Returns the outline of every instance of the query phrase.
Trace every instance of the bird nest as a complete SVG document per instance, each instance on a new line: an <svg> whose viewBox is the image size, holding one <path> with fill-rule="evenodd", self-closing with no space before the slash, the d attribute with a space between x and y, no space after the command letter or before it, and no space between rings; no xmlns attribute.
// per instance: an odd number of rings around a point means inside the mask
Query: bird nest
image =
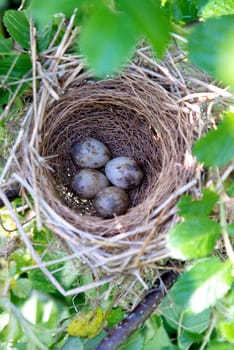
<svg viewBox="0 0 234 350"><path fill-rule="evenodd" d="M165 60L159 64L153 58L150 48L141 48L136 52L135 57L121 75L100 80L93 79L91 73L86 70L82 59L64 55L67 46L63 42L64 47L59 46L46 62L47 71L41 72L41 82L38 92L34 83L34 98L25 115L20 132L2 177L11 172L11 178L21 184L21 192L36 217L38 229L44 226L56 235L66 247L67 257L63 257L61 261L73 259L79 262L79 268L83 275L91 271L92 281L84 285L79 285L67 292L46 266L52 262L45 262L42 256L38 256L15 212L11 208L11 213L22 236L36 263L59 291L65 295L78 293L113 281L117 281L123 276L127 277L127 288L137 280L146 288L155 278L155 272L164 259L170 257L166 242L167 233L177 219L176 203L181 195L192 191L199 191L195 174L196 165L191 153L192 144L199 135L206 122L201 120L201 112L208 108L206 87L203 75L186 64L183 53L177 50L174 55L168 54ZM91 136L105 143L114 156L129 156L137 161L144 173L143 181L138 188L129 191L130 206L126 213L109 219L104 219L98 216L91 201L80 198L71 190L71 179L77 170L71 156L72 145ZM211 101L217 97L219 93L212 91L209 96ZM14 170L10 169L10 162L14 162ZM192 80L192 72L196 79Z"/></svg>
<svg viewBox="0 0 234 350"><path fill-rule="evenodd" d="M168 92L155 82L150 81L147 77L139 76L129 71L124 76L97 82L82 82L67 89L59 101L53 104L52 108L48 109L42 122L41 139L39 146L39 154L46 160L49 169L39 168L37 184L44 198L50 201L50 205L59 215L76 228L77 238L84 241L84 232L90 233L102 241L102 250L109 246L107 237L116 241L118 235L124 235L125 244L117 243L114 252L119 254L125 252L127 248L131 249L135 242L146 237L153 226L156 233L154 239L159 236L161 231L155 223L155 209L164 202L167 197L186 182L191 175L191 171L185 168L185 156L190 150L193 137L193 129L190 124L188 116L176 104ZM88 136L105 142L113 157L128 156L136 160L143 170L144 174L144 180L139 188L128 191L130 199L130 207L125 215L121 215L108 220L100 218L94 209L91 201L84 200L71 191L71 180L76 173L77 169L71 157L73 143L85 140ZM145 254L151 254L155 247L151 247ZM88 235L87 245L90 240Z"/></svg>
<svg viewBox="0 0 234 350"><path fill-rule="evenodd" d="M194 176L194 163L191 156L191 148L197 128L198 115L178 100L181 96L181 91L171 91L141 71L132 68L127 70L120 76L98 81L78 77L63 92L57 102L53 98L47 99L47 106L43 114L38 115L39 119L29 118L29 123L23 139L19 162L30 192L35 199L36 209L41 221L57 235L71 243L78 257L93 268L99 268L106 273L114 275L135 273L136 269L161 260L169 255L166 245L166 235L175 220L175 203L179 196L195 184L196 180L191 181ZM137 189L129 190L130 207L125 214L106 219L99 217L94 208L91 200L84 200L71 191L71 181L77 169L72 159L71 150L74 143L85 140L88 136L97 139L107 145L113 157L128 156L136 160L143 170L145 179ZM33 133L36 133L34 148L30 147Z"/></svg>

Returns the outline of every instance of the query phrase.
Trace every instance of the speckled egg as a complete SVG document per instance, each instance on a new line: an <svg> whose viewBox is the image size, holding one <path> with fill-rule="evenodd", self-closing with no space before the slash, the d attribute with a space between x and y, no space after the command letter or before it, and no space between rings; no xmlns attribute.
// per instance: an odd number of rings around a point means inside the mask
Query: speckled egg
<svg viewBox="0 0 234 350"><path fill-rule="evenodd" d="M94 206L97 212L101 217L106 218L110 218L114 216L115 215L120 215L124 214L127 210L129 206L129 198L127 194L124 190L114 186L111 186L104 189L99 192L94 200Z"/></svg>
<svg viewBox="0 0 234 350"><path fill-rule="evenodd" d="M83 168L100 168L106 164L111 158L111 154L109 150L105 144L98 140L93 138L89 138L84 141L80 143L74 143L71 152L72 158L74 162L78 167Z"/></svg>
<svg viewBox="0 0 234 350"><path fill-rule="evenodd" d="M105 169L105 174L112 184L123 189L132 189L138 186L141 182L143 178L143 172L140 168L135 160L131 158L122 156L121 157L117 157L111 160L106 164Z"/></svg>
<svg viewBox="0 0 234 350"><path fill-rule="evenodd" d="M94 169L82 169L75 175L71 183L71 187L74 192L78 195L83 198L90 199L94 198L97 194L99 192L104 188L110 185L110 184L106 176L99 171Z"/></svg>

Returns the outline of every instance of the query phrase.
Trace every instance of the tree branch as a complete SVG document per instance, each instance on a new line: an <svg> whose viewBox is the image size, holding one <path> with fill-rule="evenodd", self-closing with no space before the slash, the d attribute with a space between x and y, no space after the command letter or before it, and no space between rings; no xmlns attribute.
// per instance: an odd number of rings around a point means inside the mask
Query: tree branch
<svg viewBox="0 0 234 350"><path fill-rule="evenodd" d="M174 271L168 271L161 275L160 280L158 279L154 287L149 291L141 302L137 305L135 309L126 316L123 321L116 325L112 328L104 339L96 346L95 350L114 350L118 348L121 344L125 342L128 337L152 314L159 305L166 292L166 289L170 289L178 277L178 273Z"/></svg>

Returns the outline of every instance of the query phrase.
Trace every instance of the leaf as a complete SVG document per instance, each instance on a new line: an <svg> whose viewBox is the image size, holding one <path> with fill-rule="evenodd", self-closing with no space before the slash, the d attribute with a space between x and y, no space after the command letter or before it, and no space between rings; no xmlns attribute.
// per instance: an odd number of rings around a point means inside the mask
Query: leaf
<svg viewBox="0 0 234 350"><path fill-rule="evenodd" d="M23 299L27 298L28 297L30 293L32 288L32 284L30 280L27 278L20 278L16 280L16 285L15 287L11 289L13 294L17 297Z"/></svg>
<svg viewBox="0 0 234 350"><path fill-rule="evenodd" d="M32 283L33 288L41 292L46 293L54 294L58 294L58 292L56 288L54 286L44 275L41 270L37 269L33 270L28 272L28 276Z"/></svg>
<svg viewBox="0 0 234 350"><path fill-rule="evenodd" d="M233 350L233 345L230 345L232 344L226 342L220 343L216 342L216 343L211 345L206 348L206 350Z"/></svg>
<svg viewBox="0 0 234 350"><path fill-rule="evenodd" d="M215 246L216 242L220 235L221 230L220 225L216 222L206 217L199 216L197 217L192 217L186 218L186 220L174 226L169 232L167 236L167 246L170 251L170 253L174 258L184 260L199 258L208 256L213 250Z"/></svg>
<svg viewBox="0 0 234 350"><path fill-rule="evenodd" d="M217 130L212 130L208 132L205 136L198 140L193 149L193 153L197 158L199 162L203 162L207 166L219 166L223 166L229 162L230 160L234 159L234 112L227 112L224 119L218 126Z"/></svg>
<svg viewBox="0 0 234 350"><path fill-rule="evenodd" d="M177 341L180 348L181 349L186 350L190 349L190 348L192 344L201 342L203 338L203 336L201 335L191 333L184 330L181 330L180 334L178 337Z"/></svg>
<svg viewBox="0 0 234 350"><path fill-rule="evenodd" d="M13 39L19 43L22 47L26 49L30 49L30 28L29 21L24 11L9 10L5 12L3 19L4 25L6 26L7 30Z"/></svg>
<svg viewBox="0 0 234 350"><path fill-rule="evenodd" d="M174 21L177 23L188 23L196 19L197 19L197 8L195 3L192 2L194 1L188 0L173 0L175 1L171 2L171 8L170 10L173 16Z"/></svg>
<svg viewBox="0 0 234 350"><path fill-rule="evenodd" d="M86 57L89 65L97 76L104 76L104 75L117 72L127 60L136 41L138 35L138 31L132 24L132 22L126 14L122 13L115 13L103 6L99 5L93 12L89 19L84 25L80 38L79 43L82 52Z"/></svg>
<svg viewBox="0 0 234 350"><path fill-rule="evenodd" d="M171 297L175 300L175 303L195 313L199 313L213 305L227 293L232 283L232 265L230 261L222 262L217 257L212 257L196 263L182 275L173 286L170 292Z"/></svg>
<svg viewBox="0 0 234 350"><path fill-rule="evenodd" d="M19 79L23 78L24 75L31 70L32 66L32 64L29 55L25 54L11 54L10 56L2 58L0 58L0 78L5 80L6 75L7 77L5 83L9 82L16 81Z"/></svg>
<svg viewBox="0 0 234 350"><path fill-rule="evenodd" d="M40 25L41 27L45 26L52 21L52 16L55 14L59 13L63 13L68 17L70 17L74 9L78 7L83 1L84 0L71 0L67 1L61 0L52 1L48 2L48 0L31 0L30 5L31 11L32 9L32 14L35 19Z"/></svg>
<svg viewBox="0 0 234 350"><path fill-rule="evenodd" d="M219 320L217 325L216 327L220 338L227 341L231 343L234 343L234 323L233 321L223 320Z"/></svg>
<svg viewBox="0 0 234 350"><path fill-rule="evenodd" d="M189 57L191 61L206 71L217 79L222 81L224 84L229 85L234 89L234 67L233 63L234 51L234 15L227 16L222 16L209 19L196 25L189 35L188 47Z"/></svg>
<svg viewBox="0 0 234 350"><path fill-rule="evenodd" d="M155 334L144 346L144 350L155 350L155 344L157 344L158 349L160 349L164 347L171 346L172 344L168 335L166 331L162 322L160 322L160 324Z"/></svg>
<svg viewBox="0 0 234 350"><path fill-rule="evenodd" d="M160 1L148 0L143 1L139 0L131 1L133 0L118 0L117 3L122 11L126 12L129 18L135 22L135 26L140 30L142 34L148 38L158 56L162 57L167 46L170 40L170 32L172 29L170 21L170 16L166 15L161 5Z"/></svg>
<svg viewBox="0 0 234 350"><path fill-rule="evenodd" d="M1 36L0 37L0 54L3 55L11 52L12 50L12 39L10 38L7 39Z"/></svg>
<svg viewBox="0 0 234 350"><path fill-rule="evenodd" d="M107 334L103 329L98 335L91 339L86 339L85 342L84 346L84 350L91 350L95 349L95 348Z"/></svg>
<svg viewBox="0 0 234 350"><path fill-rule="evenodd" d="M107 315L107 321L108 327L112 327L116 324L122 321L126 314L126 312L119 307L112 309Z"/></svg>
<svg viewBox="0 0 234 350"><path fill-rule="evenodd" d="M84 350L84 346L83 342L80 338L76 337L69 336L66 340L65 342L59 350Z"/></svg>
<svg viewBox="0 0 234 350"><path fill-rule="evenodd" d="M183 217L190 216L195 216L197 217L202 216L206 216L210 214L214 206L218 200L219 198L218 194L211 190L207 188L203 189L203 194L202 199L198 200L192 200L191 197L186 195L182 197L177 206L178 206L179 210L179 215Z"/></svg>
<svg viewBox="0 0 234 350"><path fill-rule="evenodd" d="M15 342L19 339L22 334L22 332L21 327L19 323L12 313L9 313L9 319L7 325L1 330L0 335L0 344L5 341L8 342Z"/></svg>
<svg viewBox="0 0 234 350"><path fill-rule="evenodd" d="M68 327L67 332L69 335L74 336L78 336L83 337L92 338L99 333L101 329L106 316L106 312L101 310L100 308L96 308L80 316L73 320Z"/></svg>
<svg viewBox="0 0 234 350"><path fill-rule="evenodd" d="M227 196L233 197L234 195L234 180L233 182L230 178L228 179L224 182L224 186L227 194L229 195Z"/></svg>
<svg viewBox="0 0 234 350"><path fill-rule="evenodd" d="M234 236L234 223L230 223L232 224L227 225L227 231L229 235Z"/></svg>
<svg viewBox="0 0 234 350"><path fill-rule="evenodd" d="M204 6L203 6L199 14L203 19L208 19L206 18L212 17L226 15L234 14L234 4L233 0L224 0L226 1L220 0L211 0Z"/></svg>
<svg viewBox="0 0 234 350"><path fill-rule="evenodd" d="M37 37L37 41L38 51L41 52L42 52L47 49L50 43L52 32L52 26L47 26L38 30Z"/></svg>
<svg viewBox="0 0 234 350"><path fill-rule="evenodd" d="M166 322L174 329L178 329L178 327L192 333L200 334L204 332L208 328L210 321L211 313L209 309L206 309L200 313L195 314L188 311L185 311L184 306L178 305L176 304L171 295L167 295L164 299L160 306L160 311L161 315L165 318Z"/></svg>
<svg viewBox="0 0 234 350"><path fill-rule="evenodd" d="M122 346L118 347L118 350L145 350L144 345L144 338L140 332L138 331L137 331L133 333Z"/></svg>

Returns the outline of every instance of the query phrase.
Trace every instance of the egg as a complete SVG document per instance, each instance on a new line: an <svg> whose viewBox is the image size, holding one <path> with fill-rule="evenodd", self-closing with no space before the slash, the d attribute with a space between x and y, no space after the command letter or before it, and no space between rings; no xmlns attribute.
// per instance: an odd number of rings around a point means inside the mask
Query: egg
<svg viewBox="0 0 234 350"><path fill-rule="evenodd" d="M123 189L131 189L137 187L141 182L143 178L143 172L140 168L135 160L131 158L122 156L121 157L117 157L111 160L106 164L105 169L105 174L112 184Z"/></svg>
<svg viewBox="0 0 234 350"><path fill-rule="evenodd" d="M74 162L78 167L83 168L100 168L104 166L111 158L111 154L109 150L105 144L98 140L93 138L88 138L82 142L73 144L71 152L71 155Z"/></svg>
<svg viewBox="0 0 234 350"><path fill-rule="evenodd" d="M97 194L100 191L104 188L110 185L110 184L107 178L104 174L97 170L93 169L81 169L74 177L71 183L71 187L74 192L75 193L79 196L83 198L90 199L94 198Z"/></svg>
<svg viewBox="0 0 234 350"><path fill-rule="evenodd" d="M97 212L101 217L106 218L110 218L114 216L115 215L119 215L124 214L127 210L129 206L129 198L127 194L124 190L114 186L111 186L104 189L99 192L94 200L94 206Z"/></svg>

